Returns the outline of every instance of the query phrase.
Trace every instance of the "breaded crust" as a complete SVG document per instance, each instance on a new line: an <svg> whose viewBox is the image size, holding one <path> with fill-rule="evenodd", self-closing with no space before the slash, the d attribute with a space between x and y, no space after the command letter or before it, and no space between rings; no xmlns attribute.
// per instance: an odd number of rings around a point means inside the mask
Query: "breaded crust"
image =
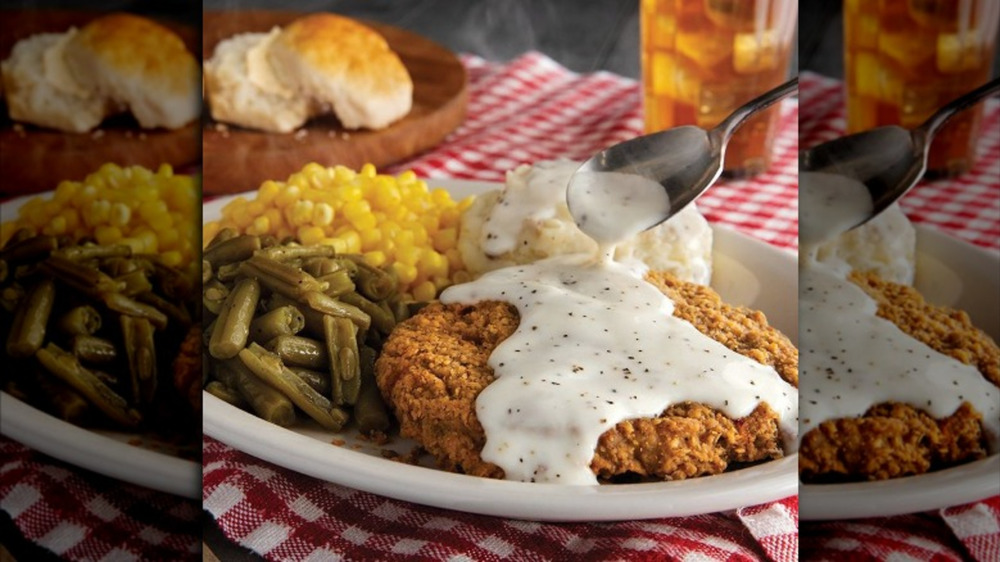
<svg viewBox="0 0 1000 562"><path fill-rule="evenodd" d="M1000 347L983 331L975 327L965 311L930 305L915 288L884 280L871 273L855 273L849 278L862 288L878 304L877 315L894 323L904 332L942 354L948 355L965 364L976 366L985 377L995 385L1000 386Z"/></svg>
<svg viewBox="0 0 1000 562"><path fill-rule="evenodd" d="M891 402L872 406L862 417L831 420L822 423L803 437L799 452L800 480L809 483L827 483L886 479L919 474L983 458L987 455L980 416L967 401L951 416L937 420L921 410L906 404Z"/></svg>
<svg viewBox="0 0 1000 562"><path fill-rule="evenodd" d="M508 303L490 301L472 305L429 305L413 317L397 326L386 342L376 366L377 383L399 421L401 434L422 444L443 469L486 477L503 478L502 469L479 458L486 437L475 415L476 396L495 378L487 362L492 350L516 330L519 319L516 309ZM680 479L722 472L733 463L750 463L783 456L776 414L763 403L747 417L735 421L702 404L684 403L671 405L658 418L623 421L601 436L590 468L602 479L613 479L618 476L663 479ZM787 376L797 372L797 351L785 337L768 326L762 315L723 304L709 292L665 275L655 277L658 283L675 294L670 296L690 306L678 306L674 314L692 322L698 329L721 335L720 341L737 352L752 351L751 342L756 341L767 351L753 354L768 360L768 364L784 366ZM756 340L747 334L755 326L764 335ZM685 301L685 295L704 300L701 306ZM734 324L723 321L722 316L727 314Z"/></svg>
<svg viewBox="0 0 1000 562"><path fill-rule="evenodd" d="M890 402L873 406L861 417L826 421L803 436L799 453L800 476L803 482L811 483L877 480L920 474L983 458L987 453L980 415L967 401L952 415L942 419L935 419L924 411L910 405ZM904 332L939 352L976 367L993 384L1000 386L1000 350L988 335L973 326L966 312L928 304L914 288L884 280L874 274L854 272L850 278L878 303L877 315L894 323Z"/></svg>

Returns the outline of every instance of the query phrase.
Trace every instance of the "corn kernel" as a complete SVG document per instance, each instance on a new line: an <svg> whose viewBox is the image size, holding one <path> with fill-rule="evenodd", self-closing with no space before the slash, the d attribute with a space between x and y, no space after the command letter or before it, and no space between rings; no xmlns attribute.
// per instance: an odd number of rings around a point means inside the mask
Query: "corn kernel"
<svg viewBox="0 0 1000 562"><path fill-rule="evenodd" d="M386 264L387 258L384 252L377 250L372 251L368 251L363 254L366 262L375 267L380 267Z"/></svg>
<svg viewBox="0 0 1000 562"><path fill-rule="evenodd" d="M322 240L326 239L326 234L322 228L317 226L308 226L300 228L297 232L297 237L303 245L312 245L319 244Z"/></svg>
<svg viewBox="0 0 1000 562"><path fill-rule="evenodd" d="M265 181L249 201L239 201L226 206L218 223L206 225L203 229L207 241L225 226L241 232L268 233L279 237L294 236L303 244L330 244L337 252L360 253L373 265L398 269L399 290L401 295L428 294L432 284L435 291L451 283L449 275L460 269L461 260L457 253L457 226L462 209L471 204L472 197L460 203L453 201L445 189L432 189L411 170L395 176L381 174L369 163L356 172L341 165L330 168L311 163L289 176L286 181Z"/></svg>
<svg viewBox="0 0 1000 562"><path fill-rule="evenodd" d="M399 282L405 285L408 285L414 281L417 277L418 272L415 266L397 261L398 262L393 263L391 267Z"/></svg>
<svg viewBox="0 0 1000 562"><path fill-rule="evenodd" d="M333 207L329 204L325 202L322 202L314 205L312 223L318 226L329 226L333 221L335 214Z"/></svg>
<svg viewBox="0 0 1000 562"><path fill-rule="evenodd" d="M117 227L108 225L106 226L99 226L94 229L94 237L97 243L102 245L115 244L120 243L123 237L121 230Z"/></svg>
<svg viewBox="0 0 1000 562"><path fill-rule="evenodd" d="M420 258L421 250L413 246L398 246L395 255L396 261L410 265L416 265Z"/></svg>
<svg viewBox="0 0 1000 562"><path fill-rule="evenodd" d="M413 298L418 301L429 301L434 299L437 293L437 288L433 282L429 281L424 281L413 288Z"/></svg>
<svg viewBox="0 0 1000 562"><path fill-rule="evenodd" d="M444 252L457 247L457 230L454 228L446 228L438 231L433 235L433 245L436 250L440 252Z"/></svg>

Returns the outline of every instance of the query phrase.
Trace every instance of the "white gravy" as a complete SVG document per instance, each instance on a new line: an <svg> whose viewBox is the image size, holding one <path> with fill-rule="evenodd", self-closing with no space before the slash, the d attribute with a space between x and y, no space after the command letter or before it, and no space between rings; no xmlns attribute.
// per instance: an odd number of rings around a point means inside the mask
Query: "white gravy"
<svg viewBox="0 0 1000 562"><path fill-rule="evenodd" d="M864 186L844 177L803 172L800 176L800 212L815 221L807 244L804 237L800 267L800 390L802 394L799 435L803 435L825 420L860 416L873 405L888 401L903 402L924 410L938 419L953 414L963 402L969 402L981 413L992 452L997 452L1000 435L1000 391L985 379L977 369L938 352L908 335L892 323L876 316L877 305L862 289L847 279L851 268L843 261L819 262L816 258L816 245L857 223L871 207L870 197ZM816 192L828 188L838 196L817 196Z"/></svg>
<svg viewBox="0 0 1000 562"><path fill-rule="evenodd" d="M663 221L670 211L670 201L666 190L659 183L639 175L610 172L595 172L579 171L572 178L571 188L567 189L568 206L576 223L583 232L603 246L626 240Z"/></svg>
<svg viewBox="0 0 1000 562"><path fill-rule="evenodd" d="M775 370L736 353L698 331L692 324L672 316L673 302L643 279L644 269L611 261L607 242L602 255L563 255L531 264L495 270L470 283L450 287L440 296L443 303L474 303L487 300L509 301L521 316L518 329L491 354L489 362L496 378L477 398L476 412L487 438L481 457L503 469L508 480L584 485L598 483L590 467L600 435L623 420L659 416L670 404L691 401L707 404L735 419L749 415L758 404L765 402L778 414L787 451L794 448L797 433L798 391L780 378ZM525 215L509 212L492 225L490 242L500 245L506 240L500 231L516 233ZM614 209L615 216L623 216L621 207ZM605 238L615 229L608 225Z"/></svg>

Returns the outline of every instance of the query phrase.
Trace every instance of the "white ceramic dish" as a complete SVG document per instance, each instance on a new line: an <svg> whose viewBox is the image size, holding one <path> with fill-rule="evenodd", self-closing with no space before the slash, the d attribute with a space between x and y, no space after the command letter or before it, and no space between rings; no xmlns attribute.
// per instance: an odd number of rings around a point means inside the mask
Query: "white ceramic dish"
<svg viewBox="0 0 1000 562"><path fill-rule="evenodd" d="M800 486L800 517L805 520L830 520L888 516L932 510L971 502L1000 494L1000 455L995 454L985 459L958 467L923 475L876 482ZM930 303L966 310L974 323L996 340L1000 340L1000 256L926 227L918 227L916 286Z"/></svg>
<svg viewBox="0 0 1000 562"><path fill-rule="evenodd" d="M201 499L201 468L199 463L178 457L175 447L145 435L133 433L85 429L65 422L31 406L5 393L0 392L0 433L57 459L127 482L157 490L194 499ZM19 208L30 196L3 202L0 206L0 223L15 219Z"/></svg>
<svg viewBox="0 0 1000 562"><path fill-rule="evenodd" d="M148 437L131 433L84 429L65 422L31 406L5 393L0 391L0 433L52 457L119 480L192 499L201 499L201 467L199 463L172 455L168 446Z"/></svg>
<svg viewBox="0 0 1000 562"><path fill-rule="evenodd" d="M320 479L403 500L450 509L497 516L538 520L585 521L636 519L709 513L768 502L793 495L797 492L797 455L730 473L685 481L584 487L499 481L450 473L431 468L429 459L424 459L426 466L414 466L385 459L381 448L356 437L356 430L333 434L305 421L288 430L269 423L204 393L204 431L208 435L261 459ZM720 227L716 231L716 272L712 283L728 302L761 308L775 326L794 338L797 331L797 269L794 255ZM457 198L498 186L484 183L434 180L429 183L447 188ZM204 221L217 218L228 197L209 202L203 209ZM405 455L414 444L396 437L389 447Z"/></svg>

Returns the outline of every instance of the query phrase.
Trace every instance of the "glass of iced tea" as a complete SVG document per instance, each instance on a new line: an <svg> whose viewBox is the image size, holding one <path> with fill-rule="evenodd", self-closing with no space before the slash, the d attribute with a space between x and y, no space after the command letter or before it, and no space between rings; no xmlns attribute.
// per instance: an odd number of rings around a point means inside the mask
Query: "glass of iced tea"
<svg viewBox="0 0 1000 562"><path fill-rule="evenodd" d="M847 96L847 130L851 133L886 125L898 125L908 128L917 127L937 109L953 99L988 81L1000 22L1000 0L844 0L845 77ZM932 176L953 176L968 170L974 160L982 110L981 105L955 116L934 138L928 162L928 174Z"/></svg>
<svg viewBox="0 0 1000 562"><path fill-rule="evenodd" d="M785 81L788 75L790 53L795 30L798 0L641 0L641 47L644 96L645 127L647 133L684 125L695 125L707 129L715 126L737 107ZM769 165L779 109L774 107L747 121L737 132L728 145L723 172L730 176L749 176L765 170Z"/></svg>

